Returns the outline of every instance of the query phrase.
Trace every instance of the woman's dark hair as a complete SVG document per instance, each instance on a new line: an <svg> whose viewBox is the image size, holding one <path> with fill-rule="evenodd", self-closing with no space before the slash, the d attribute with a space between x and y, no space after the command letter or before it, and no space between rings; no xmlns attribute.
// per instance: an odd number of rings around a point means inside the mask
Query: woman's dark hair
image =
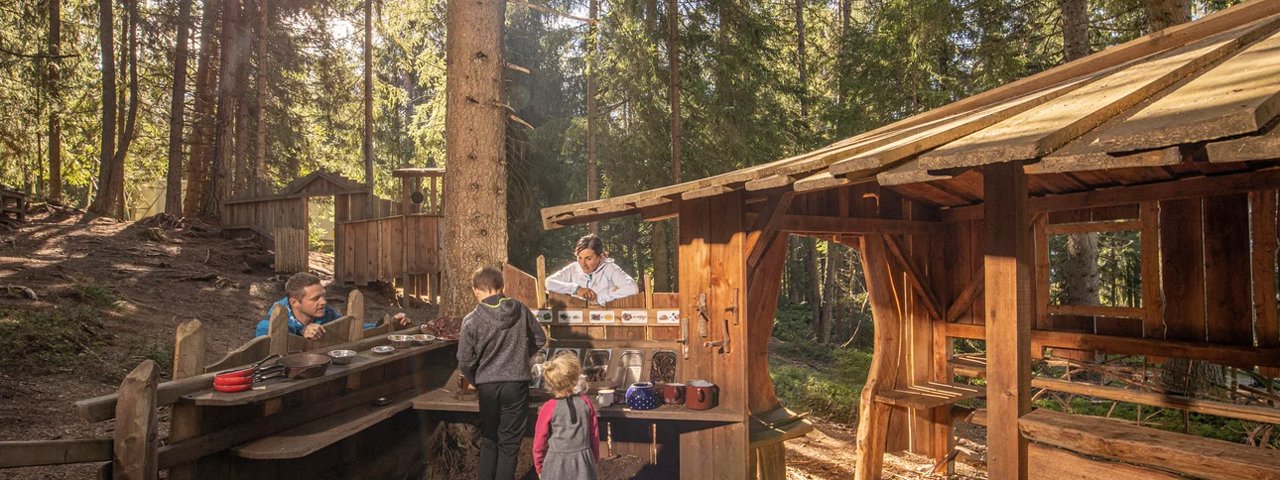
<svg viewBox="0 0 1280 480"><path fill-rule="evenodd" d="M575 254L585 249L590 249L595 252L596 255L600 255L604 253L603 241L596 234L589 234L579 238L574 249Z"/></svg>

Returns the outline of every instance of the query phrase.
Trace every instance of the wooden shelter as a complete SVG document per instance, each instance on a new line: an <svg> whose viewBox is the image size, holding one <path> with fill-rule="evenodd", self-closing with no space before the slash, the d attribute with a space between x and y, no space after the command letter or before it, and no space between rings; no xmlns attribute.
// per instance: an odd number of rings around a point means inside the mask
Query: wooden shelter
<svg viewBox="0 0 1280 480"><path fill-rule="evenodd" d="M441 241L439 230L442 219L442 189L443 169L409 169L394 170L393 176L401 179L401 194L398 202L372 196L366 186L335 173L320 170L296 179L276 194L227 200L222 207L223 230L233 234L255 235L276 252L276 271L294 272L308 270L308 235L309 225L308 198L331 195L334 199L334 277L338 282L362 285L377 281L396 283L405 289L406 294L434 299L439 291L440 268L439 253Z"/></svg>
<svg viewBox="0 0 1280 480"><path fill-rule="evenodd" d="M706 378L722 386L721 406L735 421L679 435L680 470L683 478L783 478L781 444L771 443L749 425L779 407L768 372L767 354L788 235L814 235L861 249L876 329L873 363L862 395L857 478L879 478L882 452L908 449L943 461L952 449L951 404L985 395L990 478L1028 478L1028 464L1037 475L1054 478L1066 470L1085 478L1171 478L1165 471L1206 478L1280 478L1280 456L1255 448L1099 419L1075 418L1029 408L1033 387L1263 422L1280 423L1280 410L1031 377L1031 361L1049 349L1141 355L1156 363L1172 355L1280 375L1280 331L1276 303L1277 195L1280 174L1280 0L1256 0L1153 34L796 157L635 194L543 209L544 226L551 229L637 213L647 220L679 217L679 305L685 322L702 310L712 317L706 337L732 343L732 349L697 343L683 368L687 378ZM1050 304L1047 239L1054 234L1137 230L1141 243L1141 303L1134 307ZM956 367L951 345L954 338L985 339L985 365ZM985 389L955 383L955 374L986 375Z"/></svg>

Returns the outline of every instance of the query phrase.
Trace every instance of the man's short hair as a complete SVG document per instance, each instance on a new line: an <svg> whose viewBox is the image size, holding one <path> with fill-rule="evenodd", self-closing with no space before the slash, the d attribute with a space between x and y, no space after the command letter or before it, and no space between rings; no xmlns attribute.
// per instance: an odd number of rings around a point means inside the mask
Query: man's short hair
<svg viewBox="0 0 1280 480"><path fill-rule="evenodd" d="M597 255L604 254L603 240L595 234L589 234L578 239L574 251L575 255L579 252L585 249L590 249Z"/></svg>
<svg viewBox="0 0 1280 480"><path fill-rule="evenodd" d="M476 270L472 276L472 285L474 289L485 291L501 291L504 287L503 274L497 269L490 267L483 267Z"/></svg>
<svg viewBox="0 0 1280 480"><path fill-rule="evenodd" d="M285 289L289 298L301 300L307 287L314 285L321 285L321 280L316 276L306 272L300 272L290 277L285 284Z"/></svg>

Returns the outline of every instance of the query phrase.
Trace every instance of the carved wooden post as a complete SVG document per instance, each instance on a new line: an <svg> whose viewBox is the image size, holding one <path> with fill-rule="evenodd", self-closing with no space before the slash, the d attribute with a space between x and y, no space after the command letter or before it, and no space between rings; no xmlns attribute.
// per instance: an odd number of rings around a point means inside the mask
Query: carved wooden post
<svg viewBox="0 0 1280 480"><path fill-rule="evenodd" d="M546 308L547 303L547 294L545 281L546 277L546 273L545 256L539 255L536 261L536 269L535 300L536 304L533 308L538 309Z"/></svg>
<svg viewBox="0 0 1280 480"><path fill-rule="evenodd" d="M269 330L270 343L269 344L269 354L278 354L283 355L288 353L288 314L285 307L278 305L273 305L270 313Z"/></svg>
<svg viewBox="0 0 1280 480"><path fill-rule="evenodd" d="M357 289L353 289L348 295L347 310L347 315L353 317L348 326L349 340L353 341L364 338L365 311L363 294ZM363 373L358 373L347 377L347 387L350 391L361 387Z"/></svg>
<svg viewBox="0 0 1280 480"><path fill-rule="evenodd" d="M194 319L183 323L177 329L174 353L172 380L178 380L202 374L205 366L204 359L206 332L199 320ZM178 402L172 407L169 443L177 443L194 437L200 433L199 418L199 406ZM196 478L195 463L174 466L170 469L168 477L172 480L186 480Z"/></svg>
<svg viewBox="0 0 1280 480"><path fill-rule="evenodd" d="M156 427L156 390L159 372L156 363L151 360L145 360L126 377L120 386L115 419L115 437L112 462L113 468L113 478L117 480L153 480L158 478L158 451Z"/></svg>

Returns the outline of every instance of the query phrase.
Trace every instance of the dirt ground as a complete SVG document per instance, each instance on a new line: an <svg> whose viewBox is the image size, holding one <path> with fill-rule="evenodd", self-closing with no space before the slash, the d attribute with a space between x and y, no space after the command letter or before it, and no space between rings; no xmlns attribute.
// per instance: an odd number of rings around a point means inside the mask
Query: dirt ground
<svg viewBox="0 0 1280 480"><path fill-rule="evenodd" d="M12 312L45 310L82 301L84 285L109 289L116 303L103 309L98 325L92 328L95 341L81 345L74 363L44 374L21 371L0 371L0 441L70 439L110 436L113 427L110 421L91 424L79 418L72 405L77 400L113 393L122 378L143 359L170 356L175 328L192 317L202 321L208 333L205 360L210 363L251 338L253 329L269 304L282 296L285 276L272 272L267 255L254 241L223 238L217 226L193 220L158 217L134 223L100 219L85 222L79 212L55 209L33 213L25 224L0 227L0 287L26 286L38 299L32 300L22 288L0 288L0 322L11 321ZM854 430L848 426L820 422L815 433L787 443L788 479L840 479L852 477L854 465ZM25 479L92 479L97 465L82 464L2 470L0 478ZM670 478L670 470L657 469L632 456L607 459L601 466L602 479ZM434 313L431 306L404 309L389 291L362 287L369 316L406 311L414 321L428 321ZM885 478L938 478L919 473L932 469L926 460L909 456L886 456ZM312 253L312 272L331 278L332 258ZM349 287L329 286L328 302L343 312ZM955 479L986 478L981 470L957 462Z"/></svg>

